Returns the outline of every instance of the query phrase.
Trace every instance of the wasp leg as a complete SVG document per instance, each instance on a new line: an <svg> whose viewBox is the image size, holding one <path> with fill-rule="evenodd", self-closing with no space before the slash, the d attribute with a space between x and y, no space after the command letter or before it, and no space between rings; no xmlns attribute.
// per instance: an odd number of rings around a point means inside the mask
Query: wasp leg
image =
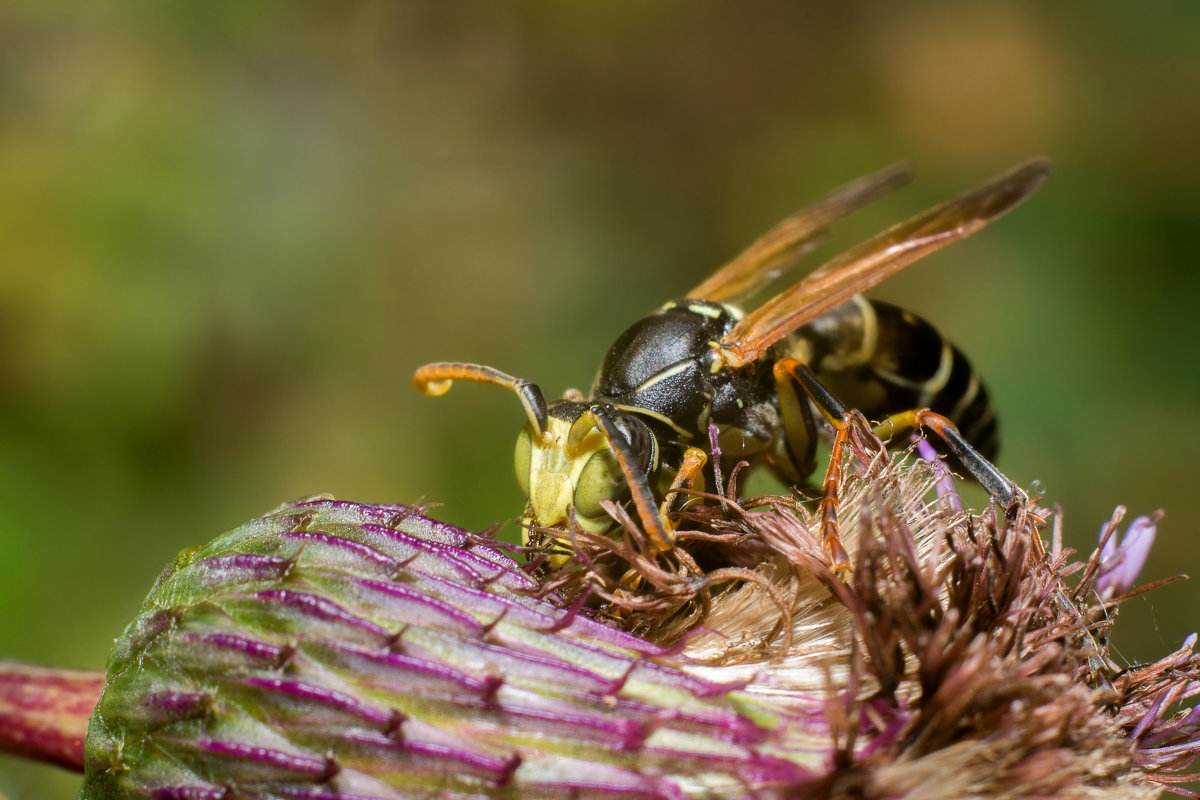
<svg viewBox="0 0 1200 800"><path fill-rule="evenodd" d="M626 436L617 426L613 407L599 404L592 406L588 411L609 443L630 489L634 505L644 529L653 547L664 553L674 548L674 532L664 520L654 501L654 496L645 474L638 468L636 457Z"/></svg>
<svg viewBox="0 0 1200 800"><path fill-rule="evenodd" d="M1014 484L983 456L962 436L957 427L950 419L927 408L921 408L890 415L874 429L882 437L891 435L898 431L907 429L931 431L941 439L971 477L1004 506L1010 504L1014 496Z"/></svg>
<svg viewBox="0 0 1200 800"><path fill-rule="evenodd" d="M836 431L830 459L823 484L820 510L822 530L822 545L831 560L831 568L835 575L844 578L851 572L850 557L841 542L838 530L838 513L842 480L844 455L849 446L852 421L849 409L822 385L806 364L794 358L781 358L773 365L777 376L784 374L793 378ZM814 429L809 435L808 448L815 449L816 438ZM811 412L804 410L808 424L814 427Z"/></svg>
<svg viewBox="0 0 1200 800"><path fill-rule="evenodd" d="M796 381L785 363L793 359L782 359L774 364L773 369L786 447L791 460L790 465L783 458L777 466L784 472L787 480L798 483L815 472L818 434L816 422L809 403L801 400L796 391Z"/></svg>
<svg viewBox="0 0 1200 800"><path fill-rule="evenodd" d="M665 493L663 501L659 509L659 515L665 526L669 528L668 514L677 494L684 488L691 488L696 478L707 462L708 456L703 450L693 447L689 447L684 451L683 462L671 485L670 489Z"/></svg>

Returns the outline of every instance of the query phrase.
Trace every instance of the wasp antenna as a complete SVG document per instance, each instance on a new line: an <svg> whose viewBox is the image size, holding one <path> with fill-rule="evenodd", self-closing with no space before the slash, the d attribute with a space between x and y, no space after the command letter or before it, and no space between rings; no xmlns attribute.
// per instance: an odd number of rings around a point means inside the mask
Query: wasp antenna
<svg viewBox="0 0 1200 800"><path fill-rule="evenodd" d="M544 438L548 429L548 413L546 401L539 387L528 381L516 378L491 367L469 363L439 362L420 367L414 374L414 384L419 391L428 396L440 396L448 391L455 380L496 385L514 392L521 403L532 429Z"/></svg>

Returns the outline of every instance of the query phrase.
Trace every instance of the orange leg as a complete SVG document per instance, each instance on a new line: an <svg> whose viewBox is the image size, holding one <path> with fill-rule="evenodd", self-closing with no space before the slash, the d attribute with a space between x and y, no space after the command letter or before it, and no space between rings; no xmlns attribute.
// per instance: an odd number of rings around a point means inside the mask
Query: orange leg
<svg viewBox="0 0 1200 800"><path fill-rule="evenodd" d="M675 498L682 488L691 488L697 476L708 461L707 455L703 450L693 447L689 447L684 451L683 462L671 485L670 489L665 493L664 498L659 510L660 518L666 523L668 513Z"/></svg>
<svg viewBox="0 0 1200 800"><path fill-rule="evenodd" d="M840 578L845 578L852 572L849 556L840 540L838 522L838 512L840 504L840 488L843 477L844 454L849 444L850 425L848 423L836 428L829 465L826 472L820 506L822 529L822 546L830 557L832 571Z"/></svg>
<svg viewBox="0 0 1200 800"><path fill-rule="evenodd" d="M824 417L836 429L832 450L823 485L823 491L820 505L822 545L830 559L832 572L843 578L851 572L850 557L841 542L838 531L838 513L840 502L840 490L844 472L843 465L845 453L849 446L852 421L849 409L820 383L807 365L796 359L784 358L775 363L776 374L785 373L795 379ZM810 434L806 461L816 445L816 438ZM810 415L806 405L803 413ZM813 429L806 419L806 426Z"/></svg>
<svg viewBox="0 0 1200 800"><path fill-rule="evenodd" d="M822 542L835 573L843 576L849 572L849 559L838 537L838 514L845 451L849 445L852 420L849 409L822 385L807 365L795 359L782 358L775 365L777 378L782 372L794 378L835 431L830 463L826 473L820 507L822 522ZM920 408L891 415L874 429L882 438L904 429L929 430L941 439L974 480L1003 505L1007 505L1016 497L1022 497L1020 490L965 439L950 419L927 408Z"/></svg>

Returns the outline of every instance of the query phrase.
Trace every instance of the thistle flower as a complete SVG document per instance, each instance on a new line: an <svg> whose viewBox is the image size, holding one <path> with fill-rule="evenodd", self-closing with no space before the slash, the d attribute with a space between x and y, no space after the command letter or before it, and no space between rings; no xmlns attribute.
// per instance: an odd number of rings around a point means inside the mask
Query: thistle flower
<svg viewBox="0 0 1200 800"><path fill-rule="evenodd" d="M1101 528L1099 557L1100 563L1096 584L1097 591L1106 599L1129 591L1133 586L1147 558L1156 534L1157 523L1161 516L1161 512L1149 517L1140 515L1131 522L1124 536L1118 538L1117 527L1125 513L1124 507L1118 507L1111 520Z"/></svg>
<svg viewBox="0 0 1200 800"><path fill-rule="evenodd" d="M1155 519L1134 522L1119 544L1115 514L1096 553L1080 564L1061 548L1062 516L1055 518L1050 547L1040 538L1049 514L1034 503L963 513L937 462L893 460L865 435L854 444L841 515L843 537L854 562L849 578L835 579L820 544L819 519L791 497L736 501L736 471L720 494L699 497L680 514L677 551L659 555L644 548L631 521L623 541L577 538L577 561L556 575L542 576L502 544L434 521L417 508L352 504L321 498L288 505L177 558L162 574L111 655L104 692L90 719L82 799L443 798L1152 797L1190 778L1181 774L1200 751L1200 714L1177 709L1200 686L1194 637L1156 663L1122 670L1109 656L1107 641L1118 601L1129 595Z"/></svg>

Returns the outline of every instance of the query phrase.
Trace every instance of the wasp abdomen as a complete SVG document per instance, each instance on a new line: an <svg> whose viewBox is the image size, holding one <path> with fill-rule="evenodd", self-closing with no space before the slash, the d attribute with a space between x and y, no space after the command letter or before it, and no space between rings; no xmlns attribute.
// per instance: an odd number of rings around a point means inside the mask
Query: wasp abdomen
<svg viewBox="0 0 1200 800"><path fill-rule="evenodd" d="M987 390L965 355L923 318L888 303L859 297L819 318L795 333L797 344L823 382L846 404L860 410L870 419L877 420L908 410L927 407L951 419L970 443L987 458L994 458L997 447L995 414Z"/></svg>

